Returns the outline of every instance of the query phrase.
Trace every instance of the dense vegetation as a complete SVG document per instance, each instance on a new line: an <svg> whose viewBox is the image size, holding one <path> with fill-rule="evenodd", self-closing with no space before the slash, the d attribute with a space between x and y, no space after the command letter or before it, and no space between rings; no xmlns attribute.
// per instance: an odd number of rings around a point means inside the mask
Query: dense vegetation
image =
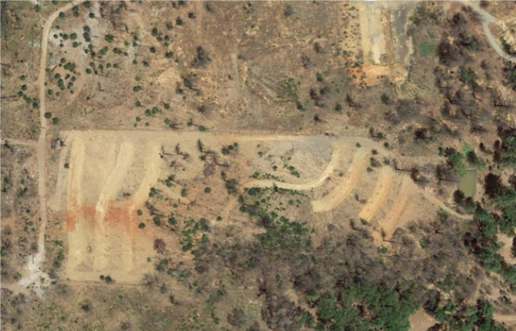
<svg viewBox="0 0 516 331"><path fill-rule="evenodd" d="M317 329L324 330L389 330L393 331L398 330L407 330L411 327L407 319L417 309L417 304L412 302L411 289L394 289L384 286L377 286L369 284L363 284L358 281L350 287L344 288L340 293L327 293L318 298L315 294L308 298L316 303L318 319Z"/></svg>
<svg viewBox="0 0 516 331"><path fill-rule="evenodd" d="M494 331L501 331L505 329L498 325L493 319L493 308L491 304L480 299L475 306L459 305L453 303L449 303L436 311L436 316L439 321L448 325L450 330L465 331L471 330Z"/></svg>
<svg viewBox="0 0 516 331"><path fill-rule="evenodd" d="M516 266L508 264L499 254L500 245L496 237L498 230L495 218L489 213L480 207L479 206L475 213L474 222L476 228L476 232L467 234L466 238L465 238L467 245L471 247L472 251L478 258L483 266L489 271L501 274L512 287L516 286Z"/></svg>

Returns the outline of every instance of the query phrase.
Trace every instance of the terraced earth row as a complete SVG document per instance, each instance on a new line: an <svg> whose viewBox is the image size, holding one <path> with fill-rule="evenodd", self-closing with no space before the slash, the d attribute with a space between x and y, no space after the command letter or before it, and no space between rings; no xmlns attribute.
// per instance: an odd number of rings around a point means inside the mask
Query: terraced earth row
<svg viewBox="0 0 516 331"><path fill-rule="evenodd" d="M199 187L212 186L218 202L211 202L210 211L213 217L223 215L225 219L238 212L236 197L228 194L215 173L218 168L228 171L239 182L239 190L255 187L275 187L304 192L310 197L312 213L331 219L338 212L370 222L375 230L374 235L379 244L389 239L398 227L421 216L429 209L446 208L443 203L417 187L408 176L397 172L389 165L392 156L389 151L369 139L351 136L346 137L279 135L252 133L224 133L129 131L69 131L62 134L64 145L57 166L59 170L50 207L64 218L68 235L66 273L69 280L94 281L101 275L109 274L120 282L135 283L153 267L147 258L153 255L153 241L157 235L151 227L141 228L138 220L149 196L158 191L163 194L163 203L171 203L189 208L196 205L202 199Z"/></svg>

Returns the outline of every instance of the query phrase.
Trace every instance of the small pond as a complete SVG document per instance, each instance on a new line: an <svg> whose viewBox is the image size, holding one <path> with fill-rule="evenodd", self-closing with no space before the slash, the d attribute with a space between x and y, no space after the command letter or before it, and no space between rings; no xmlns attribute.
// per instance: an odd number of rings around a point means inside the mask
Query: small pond
<svg viewBox="0 0 516 331"><path fill-rule="evenodd" d="M477 173L476 169L466 169L464 175L460 177L459 185L459 189L463 192L466 197L474 197L474 196L476 192L476 181Z"/></svg>

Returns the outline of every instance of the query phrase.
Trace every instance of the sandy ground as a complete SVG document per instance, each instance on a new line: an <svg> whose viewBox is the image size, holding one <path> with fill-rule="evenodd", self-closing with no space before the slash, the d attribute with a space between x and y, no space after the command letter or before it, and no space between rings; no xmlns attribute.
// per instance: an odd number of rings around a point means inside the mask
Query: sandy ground
<svg viewBox="0 0 516 331"><path fill-rule="evenodd" d="M494 314L494 319L498 322L503 323L508 330L512 331L516 330L516 315L512 314L505 315L503 314Z"/></svg>
<svg viewBox="0 0 516 331"><path fill-rule="evenodd" d="M390 193L395 183L396 177L395 173L393 169L389 167L382 167L380 170L379 178L376 183L374 190L371 196L364 207L359 213L359 217L368 221L371 221L373 218L385 204Z"/></svg>
<svg viewBox="0 0 516 331"><path fill-rule="evenodd" d="M312 208L315 213L329 211L335 208L339 205L346 199L347 199L356 187L366 170L366 168L369 160L366 149L360 149L353 157L353 161L346 174L337 187L327 195L317 200L312 201Z"/></svg>
<svg viewBox="0 0 516 331"><path fill-rule="evenodd" d="M152 266L147 261L147 257L153 254L152 241L144 235L134 236L137 227L136 209L142 206L146 199L151 186L158 180L159 170L156 166L156 159L159 160L159 145L151 146L144 145L142 162L138 162L134 143L126 141L106 141L101 145L89 135L76 134L72 139L70 162L70 173L66 179L68 200L66 208L68 237L68 255L66 267L66 276L72 280L98 280L101 275L109 275L119 282L132 283L139 281L145 272L149 272ZM141 182L130 199L121 201L118 197L127 182L131 167L136 161L144 178L138 178ZM64 180L59 178L57 190L61 189L58 185Z"/></svg>
<svg viewBox="0 0 516 331"><path fill-rule="evenodd" d="M361 68L363 75L363 82L367 85L375 85L382 81L382 77L389 77L391 81L401 83L406 80L407 74L406 66L409 62L413 47L410 38L407 38L407 31L408 18L414 5L407 2L381 2L367 1L358 3L360 32L361 50L363 54L363 64Z"/></svg>
<svg viewBox="0 0 516 331"><path fill-rule="evenodd" d="M431 327L437 322L434 318L425 312L424 309L419 309L417 312L410 317L410 322L411 326L410 331L426 331Z"/></svg>
<svg viewBox="0 0 516 331"><path fill-rule="evenodd" d="M360 34L361 32L362 49L364 53L364 62L366 63L379 65L385 62L384 58L387 54L386 37L383 24L385 19L385 14L382 7L366 3L360 3L359 6Z"/></svg>
<svg viewBox="0 0 516 331"><path fill-rule="evenodd" d="M344 137L283 135L251 132L225 132L121 131L66 131L61 133L66 145L57 161L59 169L51 208L66 215L66 227L68 235L68 250L65 272L67 279L79 281L97 281L101 275L109 275L121 283L136 283L153 267L149 260L154 255L153 244L156 234L150 228L138 229L137 209L143 209L152 187L159 188L167 199L182 204L195 206L195 196L181 197L181 183L202 183L207 186L211 177L204 175L205 162L201 160L202 149L218 152L223 146L238 143L239 149L237 154L224 157L218 154L235 169L230 176L240 181L240 190L253 187L275 187L306 192L311 200L312 212L323 215L335 209L343 209L352 217L361 218L378 227L385 236L375 233L378 244L389 239L397 228L427 212L436 212L436 203L445 206L443 202L417 187L407 175L394 171L390 166L384 165L369 171L371 151L376 148L378 159L394 157L380 145L368 139L354 136ZM231 220L231 213L239 206L235 199L227 198L226 205L212 210L226 220ZM273 165L279 166L274 179L252 179L252 173L271 174ZM179 183L170 189L162 183L171 171ZM298 177L283 169L282 162L292 163L302 175ZM345 201L358 194L365 201L361 206L355 200ZM178 149L189 156L179 158ZM175 157L172 169L168 158ZM227 196L226 190L215 194ZM64 163L69 163L69 169L64 169Z"/></svg>
<svg viewBox="0 0 516 331"><path fill-rule="evenodd" d="M306 181L306 178L302 184L283 183L284 182L272 180L252 180L248 182L243 185L245 187L256 187L260 188L276 186L283 189L303 191L306 190L310 190L319 186L323 185L329 176L333 175L335 168L339 165L339 161L341 157L341 150L340 145L334 145L333 151L330 162L318 178Z"/></svg>
<svg viewBox="0 0 516 331"><path fill-rule="evenodd" d="M170 171L161 153L173 154L176 146L189 155L175 176L181 180L195 180L203 176L203 164L199 157L198 143L216 151L227 145L238 141L243 160L234 161L248 165L247 178L256 170L267 171L267 169L256 169L259 163L248 163L248 158L256 158L257 147L267 145L270 150L291 150L293 141L301 141L306 149L317 150L321 141L331 147L334 139L323 137L311 137L251 134L247 135L188 132L183 133L140 131L70 131L61 133L67 147L62 149L58 162L59 172L51 208L65 213L68 238L68 251L65 270L66 278L75 281L98 281L101 275L109 275L119 283L138 283L146 272L150 272L154 266L147 260L154 255L153 249L154 233L147 229L138 229L137 210L143 208L152 187L167 188L159 181ZM340 157L336 147L324 168L321 162L316 162L317 154L312 157L300 157L292 153L292 162L298 166L304 162L312 165L321 164L320 170L314 170L320 174L317 178L304 180L303 184L294 184L281 181L253 180L250 186L278 186L298 190L309 190L323 184L328 176L333 175ZM186 204L191 201L170 190L165 193L170 198ZM69 170L62 170L65 163L69 163Z"/></svg>
<svg viewBox="0 0 516 331"><path fill-rule="evenodd" d="M46 109L46 87L45 89L48 58L48 48L49 34L53 24L60 14L69 10L74 6L82 2L80 1L73 1L63 6L49 16L43 27L41 38L41 54L38 79L38 92L40 103L39 109L40 113L40 132L37 145L38 173L38 191L40 214L40 227L38 241L38 252L29 258L23 277L20 281L20 285L26 288L31 287L37 294L41 296L43 292L43 287L47 285L49 279L48 275L43 272L42 267L45 257L45 240L46 226L48 221L47 208L47 145L48 147L47 134L48 123L45 117Z"/></svg>
<svg viewBox="0 0 516 331"><path fill-rule="evenodd" d="M512 264L516 264L516 258L512 254L512 244L513 238L499 232L498 236L498 240L501 242L502 246L500 253L507 263Z"/></svg>
<svg viewBox="0 0 516 331"><path fill-rule="evenodd" d="M398 191L395 194L395 202L388 211L383 219L379 220L380 226L385 236L385 240L389 240L392 236L395 230L400 226L406 223L409 219L404 215L410 203L411 199L417 198L417 188L408 176L404 176L401 180Z"/></svg>

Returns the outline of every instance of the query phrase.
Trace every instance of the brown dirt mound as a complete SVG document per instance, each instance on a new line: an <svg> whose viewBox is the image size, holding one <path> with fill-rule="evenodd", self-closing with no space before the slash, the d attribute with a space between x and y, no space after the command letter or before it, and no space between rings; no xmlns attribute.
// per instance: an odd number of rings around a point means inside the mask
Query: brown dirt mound
<svg viewBox="0 0 516 331"><path fill-rule="evenodd" d="M329 211L335 208L348 198L349 196L358 184L362 177L367 167L368 159L365 149L361 149L354 155L352 164L338 187L327 195L317 200L312 201L312 207L314 212L324 212Z"/></svg>
<svg viewBox="0 0 516 331"><path fill-rule="evenodd" d="M396 177L394 170L390 167L385 166L381 170L377 182L371 197L369 198L367 203L359 213L359 217L364 220L371 221L375 216L384 206L390 194L395 183Z"/></svg>

